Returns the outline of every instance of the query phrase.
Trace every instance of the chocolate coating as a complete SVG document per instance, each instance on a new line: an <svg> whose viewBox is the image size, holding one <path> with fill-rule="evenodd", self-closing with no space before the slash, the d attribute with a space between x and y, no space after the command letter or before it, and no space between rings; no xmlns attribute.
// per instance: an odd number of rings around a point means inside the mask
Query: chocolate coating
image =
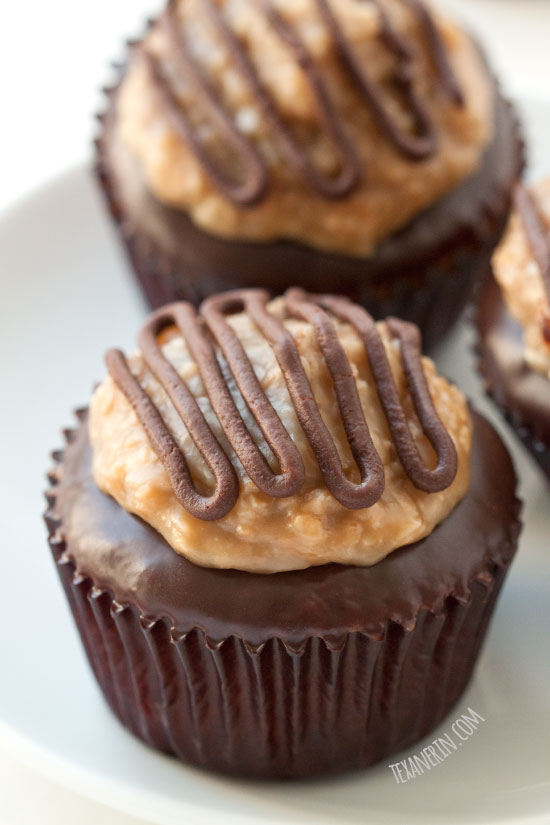
<svg viewBox="0 0 550 825"><path fill-rule="evenodd" d="M474 284L485 275L508 216L512 187L522 171L523 155L515 115L495 86L494 139L485 151L478 171L399 231L382 241L370 258L359 258L325 253L291 241L260 243L222 240L197 228L184 212L161 204L148 192L137 162L120 142L114 130L116 89L109 94L109 108L102 120L102 133L97 142L97 171L114 219L119 223L123 240L151 307L183 299L197 305L208 295L233 288L264 287L276 293L296 284L311 292L336 292L364 305L376 319L393 314L416 323L421 328L426 349L443 337L462 310Z"/></svg>
<svg viewBox="0 0 550 825"><path fill-rule="evenodd" d="M61 480L56 489L55 515L60 519L68 557L73 560L79 574L90 577L97 587L108 590L119 604L135 604L146 617L167 617L177 632L184 633L198 626L210 639L219 640L234 635L255 646L275 636L290 644L300 644L313 635L334 639L356 630L381 639L389 618L405 627L413 627L420 610L439 611L449 595L466 601L473 581L489 582L495 566L507 566L514 552L517 529L517 504L515 496L515 476L511 460L501 440L485 419L473 412L472 478L468 493L451 514L425 539L393 552L373 567L330 565L303 570L265 575L240 571L202 568L178 555L157 532L98 490L91 474L91 454L86 425L82 425L64 455Z"/></svg>
<svg viewBox="0 0 550 825"><path fill-rule="evenodd" d="M426 540L394 552L372 568L333 566L269 575L201 568L178 556L155 531L98 491L92 479L85 411L81 411L82 428L69 432L67 452L54 454L60 465L52 475L47 521L52 552L94 673L109 704L122 723L144 742L193 764L232 774L268 778L309 777L367 766L409 746L432 730L452 708L468 683L499 592L515 550L519 529L514 470L502 442L484 419L474 414L475 433L472 483L467 497Z"/></svg>
<svg viewBox="0 0 550 825"><path fill-rule="evenodd" d="M530 367L524 360L523 328L508 312L499 286L492 275L480 293L477 314L479 365L488 392L514 428L524 444L550 478L550 380Z"/></svg>

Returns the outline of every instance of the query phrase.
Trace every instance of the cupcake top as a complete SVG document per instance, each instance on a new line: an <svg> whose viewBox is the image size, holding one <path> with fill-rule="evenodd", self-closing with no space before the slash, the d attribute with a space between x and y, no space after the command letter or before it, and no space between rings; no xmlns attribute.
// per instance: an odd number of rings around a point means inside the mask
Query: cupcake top
<svg viewBox="0 0 550 825"><path fill-rule="evenodd" d="M492 84L481 56L471 39L451 21L432 14L420 0L172 0L141 44L132 50L129 66L117 95L117 136L131 154L148 188L159 201L183 211L204 231L229 239L264 241L286 238L323 250L361 256L371 254L378 242L403 226L476 170L492 133Z"/></svg>
<svg viewBox="0 0 550 825"><path fill-rule="evenodd" d="M523 327L524 337L525 359L531 368L550 378L550 177L529 189L519 183L515 191L514 207L506 233L493 258L493 269L494 275L502 290L508 311Z"/></svg>
<svg viewBox="0 0 550 825"><path fill-rule="evenodd" d="M198 313L187 303L176 303L160 309L149 318L139 336L140 350L127 360L119 350L111 350L106 357L109 374L96 391L91 402L89 423L94 479L101 490L154 527L175 550L200 565L268 573L332 563L373 565L393 550L427 536L466 493L469 482L471 423L464 397L436 373L433 362L421 356L418 328L392 318L376 324L364 309L342 298L309 295L296 288L271 302L263 290L246 290L218 295L206 300Z"/></svg>

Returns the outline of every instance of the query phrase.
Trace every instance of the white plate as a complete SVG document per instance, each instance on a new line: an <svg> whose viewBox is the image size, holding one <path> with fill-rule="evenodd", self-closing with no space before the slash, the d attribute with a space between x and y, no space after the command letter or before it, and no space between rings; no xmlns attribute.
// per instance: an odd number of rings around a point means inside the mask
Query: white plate
<svg viewBox="0 0 550 825"><path fill-rule="evenodd" d="M526 524L521 543L472 684L452 715L436 733L448 732L454 719L471 707L487 720L450 758L424 775L398 786L386 764L361 773L329 781L287 784L234 781L203 773L149 750L124 730L106 708L87 665L49 554L40 517L48 451L60 444L59 427L71 424L70 409L87 401L93 382L103 374L102 353L110 345L132 348L137 326L146 311L130 276L88 171L79 168L70 172L16 205L0 220L2 397L0 405L0 492L2 551L0 558L0 741L35 767L77 791L160 825L224 823L295 824L416 823L529 822L550 820L550 769L547 739L550 728L548 642L550 638L548 532L548 487L540 474L507 433L522 480ZM469 332L463 328L440 354L440 364L503 430L501 422L482 397L471 365ZM550 105L530 104L526 113L542 155L537 160L538 172L550 171L550 154L543 137L550 132ZM421 743L400 759L420 750Z"/></svg>

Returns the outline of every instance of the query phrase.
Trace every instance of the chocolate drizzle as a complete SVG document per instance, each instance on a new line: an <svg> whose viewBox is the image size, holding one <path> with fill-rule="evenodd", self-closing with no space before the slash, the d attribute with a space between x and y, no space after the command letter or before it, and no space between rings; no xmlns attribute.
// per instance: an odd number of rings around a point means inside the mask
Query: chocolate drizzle
<svg viewBox="0 0 550 825"><path fill-rule="evenodd" d="M325 82L314 60L296 31L273 6L271 0L258 0L256 4L306 76L314 99L320 124L339 155L339 170L336 175L322 174L299 144L277 107L276 101L260 79L252 61L213 0L200 0L206 15L220 37L233 62L250 89L256 106L268 124L286 161L316 192L327 198L343 198L357 186L361 177L361 166L357 151L340 124L340 116L331 99ZM194 85L207 112L218 139L233 152L243 182L235 181L211 157L165 75L157 58L149 52L142 50L146 66L155 89L175 131L195 155L213 184L231 201L240 206L257 204L265 197L268 187L268 169L258 150L237 128L232 115L219 99L190 50L176 15L176 0L170 0L161 20L180 73ZM363 68L330 7L329 0L315 0L321 19L329 32L342 67L374 116L379 127L394 148L410 160L419 161L431 156L438 150L434 123L415 85L412 50L406 40L396 32L380 0L367 0L376 6L381 20L380 37L396 61L392 82L412 120L412 132L401 127L384 102L382 91ZM455 105L462 106L464 99L433 18L421 0L403 0L418 18L432 62L443 89Z"/></svg>
<svg viewBox="0 0 550 825"><path fill-rule="evenodd" d="M415 409L424 432L428 437L437 455L437 466L432 470L426 467L411 436L383 344L374 320L363 308L340 297L326 296L320 299L321 303L338 318L351 324L360 336L365 346L379 395L401 464L416 487L430 493L447 488L453 482L457 469L457 456L453 442L441 422L433 404L422 365L420 332L415 325L393 318L386 319L387 328L400 341L403 368Z"/></svg>
<svg viewBox="0 0 550 825"><path fill-rule="evenodd" d="M204 520L214 520L223 517L233 507L238 495L238 481L234 468L212 433L194 398L166 359L156 357L154 350L147 362L152 372L156 366L160 366L156 374L192 436L193 440L215 478L215 490L210 496L203 496L195 488L184 456L157 409L130 370L123 353L118 350L109 350L106 355L106 363L111 376L133 407L146 433L153 448L159 457L169 477L176 498L188 512Z"/></svg>
<svg viewBox="0 0 550 825"><path fill-rule="evenodd" d="M425 36L431 56L436 68L441 83L445 92L456 105L462 107L465 103L465 99L449 60L444 44L433 18L422 0L403 0L417 14ZM380 0L375 1L380 5Z"/></svg>
<svg viewBox="0 0 550 825"><path fill-rule="evenodd" d="M415 124L416 136L401 128L392 116L385 105L382 91L369 77L361 65L330 8L328 0L316 0L319 11L327 27L330 31L341 61L374 115L379 126L396 149L412 160L423 160L436 152L437 142L433 123L422 100L414 87L412 68L412 53L406 41L396 33L382 4L377 0L371 0L377 7L381 23L381 37L389 49L398 58L393 77L394 85L401 93L409 107Z"/></svg>
<svg viewBox="0 0 550 825"><path fill-rule="evenodd" d="M304 482L305 472L300 454L265 395L242 346L227 323L213 311L199 319L191 305L182 302L170 305L154 313L141 331L138 341L146 364L173 399L173 394L183 383L160 350L156 338L164 328L176 325L197 365L214 411L229 441L250 477L261 490L274 497L284 497L296 494ZM216 338L235 377L240 391L281 468L280 475L274 474L244 425L221 371L212 345L204 330L205 321ZM190 429L193 439L195 433Z"/></svg>
<svg viewBox="0 0 550 825"><path fill-rule="evenodd" d="M204 104L208 106L213 121L218 129L219 137L227 142L236 155L240 153L240 162L243 169L249 171L242 184L229 179L223 171L219 169L195 134L193 126L184 109L180 104L163 76L159 62L149 53L143 50L143 57L160 99L175 131L191 148L214 185L225 193L233 203L244 206L253 204L261 200L267 188L267 176L265 166L255 149L243 136L230 119L226 118L207 90L206 83L198 67L189 57L183 48L177 48L175 53L180 64L187 68L201 94Z"/></svg>
<svg viewBox="0 0 550 825"><path fill-rule="evenodd" d="M522 221L531 250L541 274L549 308L550 308L550 234L540 213L534 198L525 185L520 182L516 186L514 193L514 203ZM545 318L543 325L543 334L546 340L550 343L550 319Z"/></svg>
<svg viewBox="0 0 550 825"><path fill-rule="evenodd" d="M360 475L359 484L345 477L338 451L322 417L291 332L268 309L269 294L261 289L231 291L205 300L198 315L191 305L181 302L162 307L149 318L138 337L145 364L167 394L214 477L215 487L211 496L200 494L193 483L184 457L157 408L131 372L123 354L113 349L105 356L109 372L134 409L154 449L166 469L178 500L191 514L202 519L220 519L232 509L239 493L236 473L187 387L160 349L158 337L163 330L175 326L183 338L197 366L212 407L227 438L250 478L263 493L280 498L296 494L303 485L305 474L302 457L265 394L242 345L225 315L244 310L273 349L298 419L311 446L328 489L342 505L353 510L373 506L384 491L384 469L370 435L351 368L330 315L351 324L364 343L382 407L403 469L417 488L429 492L441 491L451 485L458 467L455 446L435 410L421 362L420 335L415 326L392 318L387 320L388 331L400 342L403 370L420 424L438 458L434 470L425 465L413 440L380 334L373 319L364 309L340 297L310 295L296 288L285 293L286 315L311 323L333 382L337 403L348 442ZM240 392L279 465L280 473L274 473L245 426L220 368L212 340L217 344Z"/></svg>

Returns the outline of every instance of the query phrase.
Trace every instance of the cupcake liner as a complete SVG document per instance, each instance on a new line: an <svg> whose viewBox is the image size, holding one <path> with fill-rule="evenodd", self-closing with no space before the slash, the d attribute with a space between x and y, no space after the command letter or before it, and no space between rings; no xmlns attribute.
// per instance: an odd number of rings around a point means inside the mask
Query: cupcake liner
<svg viewBox="0 0 550 825"><path fill-rule="evenodd" d="M499 366L492 353L489 338L489 328L485 323L483 305L495 307L497 301L501 300L498 286L492 274L480 294L473 318L477 332L477 340L474 348L477 369L482 379L485 391L521 442L550 480L550 407L544 424L536 417L532 417L522 404L514 402L512 394L507 390L505 377L499 374ZM545 381L541 375L541 382Z"/></svg>
<svg viewBox="0 0 550 825"><path fill-rule="evenodd" d="M309 264L282 265L275 279L262 283L266 270L259 258L256 284L278 292L287 287L285 271L298 271L296 281L307 289L324 292L342 292L355 301L364 305L376 319L394 315L416 323L423 332L424 349L429 349L442 338L454 324L472 296L475 286L485 278L489 268L491 255L503 232L510 206L510 183L505 187L494 183L489 191L478 198L478 209L462 210L450 243L438 248L430 261L400 263L397 267L382 261L380 273L366 267L363 275L343 280L342 260L334 256L333 279L312 271L308 283L305 273ZM198 254L192 262L183 262L166 253L145 230L138 226L126 210L110 165L108 146L108 129L118 88L127 66L118 64L118 80L106 90L106 110L98 116L101 131L95 141L96 153L95 171L133 270L150 306L154 308L175 300L186 300L196 305L215 292L250 285L234 265L226 261L222 253L214 263L203 260ZM524 145L518 120L511 105L502 99L497 85L496 94L505 108L512 129L517 155L516 177L520 177L524 164ZM323 253L319 252L316 259L323 258ZM252 251L243 258L254 256Z"/></svg>
<svg viewBox="0 0 550 825"><path fill-rule="evenodd" d="M355 631L339 636L306 636L296 643L277 635L258 645L239 637L212 638L199 626L181 633L165 615L144 615L135 604L117 602L110 591L97 587L90 576L81 575L64 541L63 526L55 515L57 471L51 472L46 517L51 551L95 676L112 711L128 729L151 746L193 764L229 774L269 778L305 777L368 766L414 743L436 726L457 702L469 680L509 564L494 564L471 580L468 596L449 595L435 613L422 607L415 620L404 625L389 619L382 633L375 636ZM519 528L517 516L511 523L509 541L515 545ZM60 450L53 455L58 466L64 457ZM75 433L66 431L69 444Z"/></svg>

